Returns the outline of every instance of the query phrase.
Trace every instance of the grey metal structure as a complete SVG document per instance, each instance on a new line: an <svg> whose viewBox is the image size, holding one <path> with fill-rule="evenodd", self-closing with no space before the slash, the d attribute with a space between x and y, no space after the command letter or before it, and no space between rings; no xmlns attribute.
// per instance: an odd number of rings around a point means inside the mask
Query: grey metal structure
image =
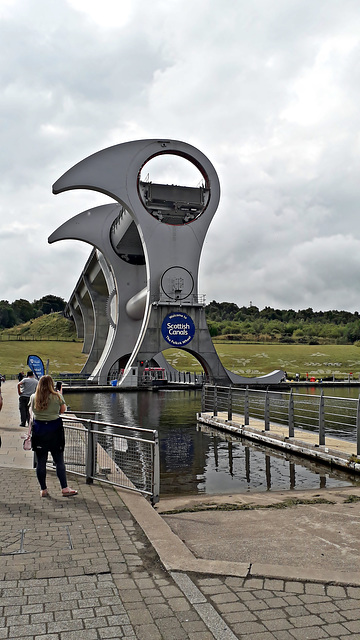
<svg viewBox="0 0 360 640"><path fill-rule="evenodd" d="M68 238L83 240L97 248L111 274L108 278L108 300L111 295L116 317L108 315L108 334L97 326L104 316L105 300L85 278L84 283L91 298L95 325L93 335L98 334L97 343L103 347L102 353L96 352L97 365L93 371L100 384L106 383L110 370L126 369L119 383L123 383L132 367L137 367L140 384L143 366L157 355L172 346L183 349L195 356L202 366L209 382L224 384L278 383L284 374L281 370L259 378L244 378L226 370L219 359L207 328L204 300L198 293L198 273L201 250L209 226L218 206L220 195L219 181L213 165L198 149L184 142L169 140L140 140L117 145L89 156L65 173L52 187L55 194L68 190L81 188L99 191L113 198L116 203L87 210L63 224L49 238L49 243ZM184 158L198 168L204 179L200 187L157 184L141 181L141 170L150 159L163 154L170 154ZM93 366L94 346L91 350L91 366ZM111 293L111 276L116 294ZM82 314L81 300L76 303Z"/></svg>
<svg viewBox="0 0 360 640"><path fill-rule="evenodd" d="M106 345L112 341L115 324L110 315L115 312L111 303L112 299L111 293L116 291L112 272L103 256L98 250L94 249L86 263L82 273L67 304L65 313L74 320L78 337L83 339L83 352L89 355L81 373L96 377Z"/></svg>

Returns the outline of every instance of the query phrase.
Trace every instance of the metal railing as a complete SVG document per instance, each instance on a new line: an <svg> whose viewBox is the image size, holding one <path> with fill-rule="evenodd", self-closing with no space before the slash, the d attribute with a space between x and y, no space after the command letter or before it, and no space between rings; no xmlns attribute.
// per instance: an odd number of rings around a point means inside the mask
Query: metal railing
<svg viewBox="0 0 360 640"><path fill-rule="evenodd" d="M64 456L67 471L85 477L88 484L96 480L132 490L149 496L152 504L159 502L160 473L158 432L154 430L144 429L140 427L130 427L82 417L73 417L62 414L66 441Z"/></svg>
<svg viewBox="0 0 360 640"><path fill-rule="evenodd" d="M151 297L151 302L155 304L176 305L194 305L205 306L206 300L206 294L190 294L185 298L176 298L175 295L172 299L167 295L161 291Z"/></svg>
<svg viewBox="0 0 360 640"><path fill-rule="evenodd" d="M78 338L75 336L68 336L54 335L54 333L44 334L32 334L27 332L22 334L18 333L7 334L1 333L0 336L0 342L11 341L27 341L31 342L44 341L71 342L82 342L83 340Z"/></svg>
<svg viewBox="0 0 360 640"><path fill-rule="evenodd" d="M360 399L331 397L323 394L311 396L289 392L285 392L245 388L222 387L215 385L204 385L202 392L201 412L211 412L215 416L220 412L227 412L227 420L232 420L233 413L244 416L244 425L249 425L250 417L264 421L264 430L269 431L271 423L288 426L288 438L294 437L294 428L318 432L319 438L319 445L326 445L326 436L339 438L356 442L357 448L357 456L360 456Z"/></svg>
<svg viewBox="0 0 360 640"><path fill-rule="evenodd" d="M174 370L167 373L167 378L168 382L175 383L188 384L201 386L204 381L204 376L203 374L186 371L178 371ZM61 379L65 391L70 389L73 387L94 387L98 386L98 380L90 380L87 375L76 375L66 376L62 375L58 376L54 375L54 380L56 381ZM102 386L109 386L109 390L114 391L114 388L110 384L111 375L107 385ZM115 376L118 376L116 372Z"/></svg>
<svg viewBox="0 0 360 640"><path fill-rule="evenodd" d="M60 381L64 389L73 387L86 387L98 385L98 382L90 379L88 374L74 373L76 374L62 373L53 374L54 381Z"/></svg>
<svg viewBox="0 0 360 640"><path fill-rule="evenodd" d="M204 381L204 374L198 374L193 372L179 371L170 372L167 373L167 378L168 382L172 382L176 383L197 385L201 386Z"/></svg>

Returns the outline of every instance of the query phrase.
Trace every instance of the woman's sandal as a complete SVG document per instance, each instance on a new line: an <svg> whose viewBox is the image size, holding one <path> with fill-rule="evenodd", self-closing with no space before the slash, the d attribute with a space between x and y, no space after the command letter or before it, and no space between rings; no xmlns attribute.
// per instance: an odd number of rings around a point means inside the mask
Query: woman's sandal
<svg viewBox="0 0 360 640"><path fill-rule="evenodd" d="M65 488L67 489L63 489L62 492L63 497L68 497L77 495L78 493L77 491L70 488Z"/></svg>
<svg viewBox="0 0 360 640"><path fill-rule="evenodd" d="M40 490L40 496L44 498L45 497L50 497L47 489L43 490Z"/></svg>

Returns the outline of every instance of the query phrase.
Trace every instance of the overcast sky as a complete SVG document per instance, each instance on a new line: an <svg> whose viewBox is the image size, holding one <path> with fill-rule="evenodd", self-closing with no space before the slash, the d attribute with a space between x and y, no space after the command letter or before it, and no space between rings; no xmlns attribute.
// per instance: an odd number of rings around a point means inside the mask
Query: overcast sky
<svg viewBox="0 0 360 640"><path fill-rule="evenodd" d="M83 190L52 195L52 184L68 169L88 155L114 144L146 138L167 138L185 141L199 148L214 165L221 183L221 203L208 231L201 260L199 291L208 299L262 307L360 310L360 0L0 0L0 132L0 300L37 299L50 293L68 299L91 249L85 242L63 241L49 246L46 239L60 224L87 208L110 201L103 195Z"/></svg>

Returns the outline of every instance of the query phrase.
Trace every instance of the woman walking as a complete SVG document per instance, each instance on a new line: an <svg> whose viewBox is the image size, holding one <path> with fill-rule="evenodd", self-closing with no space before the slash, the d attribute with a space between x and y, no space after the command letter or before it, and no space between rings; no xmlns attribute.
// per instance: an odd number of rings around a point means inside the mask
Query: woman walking
<svg viewBox="0 0 360 640"><path fill-rule="evenodd" d="M54 387L53 378L49 375L44 375L40 379L35 392L31 397L30 401L30 405L33 417L32 432L32 448L36 454L37 458L37 465L36 470L37 476L41 489L40 493L41 497L45 497L49 496L46 484L46 466L49 450L56 467L56 472L62 488L62 495L66 497L77 495L76 491L67 486L66 472L63 454L65 444L64 431L61 418L58 416L66 411L66 406L65 401L61 393L57 392Z"/></svg>

